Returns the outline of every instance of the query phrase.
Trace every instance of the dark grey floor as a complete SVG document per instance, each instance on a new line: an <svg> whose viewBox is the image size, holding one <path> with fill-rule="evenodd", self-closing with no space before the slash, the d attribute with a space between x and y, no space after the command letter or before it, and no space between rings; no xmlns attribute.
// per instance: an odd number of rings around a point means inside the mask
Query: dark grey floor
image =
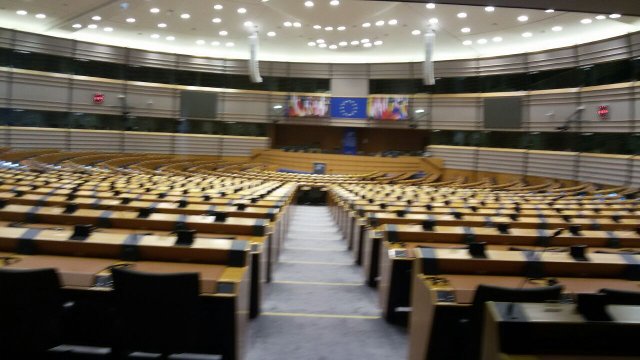
<svg viewBox="0 0 640 360"><path fill-rule="evenodd" d="M294 206L289 230L280 261L275 270L273 282L266 285L262 314L250 324L247 360L313 359L352 360L356 359L377 360L405 359L407 355L407 338L405 329L387 324L380 316L376 290L365 286L361 268L353 264L353 260L341 236L326 207Z"/></svg>

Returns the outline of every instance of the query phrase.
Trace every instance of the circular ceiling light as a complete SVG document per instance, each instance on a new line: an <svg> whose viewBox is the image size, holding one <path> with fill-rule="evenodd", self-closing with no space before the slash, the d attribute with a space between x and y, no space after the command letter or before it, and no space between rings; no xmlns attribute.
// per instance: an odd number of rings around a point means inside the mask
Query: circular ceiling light
<svg viewBox="0 0 640 360"><path fill-rule="evenodd" d="M478 38L477 43L483 45L487 43L487 39L481 38L483 39L479 39Z"/></svg>
<svg viewBox="0 0 640 360"><path fill-rule="evenodd" d="M212 41L211 44L213 46L219 46L220 44L220 42L218 41Z"/></svg>
<svg viewBox="0 0 640 360"><path fill-rule="evenodd" d="M288 21L287 21L282 24L286 27L290 27L294 25L290 22Z"/></svg>
<svg viewBox="0 0 640 360"><path fill-rule="evenodd" d="M330 49L334 50L337 49L337 45L333 44L329 46L329 50Z"/></svg>
<svg viewBox="0 0 640 360"><path fill-rule="evenodd" d="M313 1L305 1L304 5L306 6L304 7L313 7L314 5Z"/></svg>
<svg viewBox="0 0 640 360"><path fill-rule="evenodd" d="M73 23L72 28L78 29L82 28L82 25L78 23L74 24Z"/></svg>
<svg viewBox="0 0 640 360"><path fill-rule="evenodd" d="M396 25L398 24L398 20L394 19L392 19L387 22L389 26L390 25Z"/></svg>
<svg viewBox="0 0 640 360"><path fill-rule="evenodd" d="M434 9L435 7L435 3L427 3L426 6L427 9Z"/></svg>
<svg viewBox="0 0 640 360"><path fill-rule="evenodd" d="M242 24L246 27L252 27L254 25L252 21L246 21Z"/></svg>
<svg viewBox="0 0 640 360"><path fill-rule="evenodd" d="M184 13L179 16L183 19L188 19L192 16L191 15L187 13Z"/></svg>
<svg viewBox="0 0 640 360"><path fill-rule="evenodd" d="M359 41L358 40L354 40L353 42L352 40L350 44L354 46L355 46L359 45Z"/></svg>
<svg viewBox="0 0 640 360"><path fill-rule="evenodd" d="M160 12L160 9L158 8L151 8L149 11L152 13L156 14Z"/></svg>
<svg viewBox="0 0 640 360"><path fill-rule="evenodd" d="M383 44L383 41L381 40L377 40L372 43L376 46L379 46Z"/></svg>
<svg viewBox="0 0 640 360"><path fill-rule="evenodd" d="M346 27L344 26L341 26L337 27L338 32L339 31L343 31L346 30Z"/></svg>
<svg viewBox="0 0 640 360"><path fill-rule="evenodd" d="M563 29L563 27L561 26L555 26L551 28L552 31L557 32L562 31Z"/></svg>
<svg viewBox="0 0 640 360"><path fill-rule="evenodd" d="M204 45L206 42L203 40L196 40L196 44L199 45Z"/></svg>
<svg viewBox="0 0 640 360"><path fill-rule="evenodd" d="M553 13L556 11L553 9L548 9L544 11L546 12L544 13Z"/></svg>
<svg viewBox="0 0 640 360"><path fill-rule="evenodd" d="M219 18L213 18L212 21L214 23L220 23L221 21L221 19Z"/></svg>
<svg viewBox="0 0 640 360"><path fill-rule="evenodd" d="M97 16L93 16L91 19L94 21L98 21L102 20L101 16L95 15Z"/></svg>
<svg viewBox="0 0 640 360"><path fill-rule="evenodd" d="M173 36L168 36L167 35L166 40L170 41L174 41L175 39L175 37Z"/></svg>
<svg viewBox="0 0 640 360"><path fill-rule="evenodd" d="M166 28L167 26L167 24L165 23L161 23L157 24L157 27L162 28Z"/></svg>
<svg viewBox="0 0 640 360"><path fill-rule="evenodd" d="M321 29L322 27L319 25L314 25L313 28L317 30Z"/></svg>
<svg viewBox="0 0 640 360"><path fill-rule="evenodd" d="M375 25L378 26L382 26L386 23L385 22L384 20L378 20L380 21L376 21Z"/></svg>
<svg viewBox="0 0 640 360"><path fill-rule="evenodd" d="M267 36L271 37L275 37L276 36L276 32L272 31L271 31L267 33Z"/></svg>
<svg viewBox="0 0 640 360"><path fill-rule="evenodd" d="M522 34L522 37L529 38L533 36L534 35L530 32L526 32Z"/></svg>
<svg viewBox="0 0 640 360"><path fill-rule="evenodd" d="M615 19L619 18L623 15L615 13L608 16L610 17L608 18Z"/></svg>
<svg viewBox="0 0 640 360"><path fill-rule="evenodd" d="M370 40L366 38L361 40L360 39L360 43L365 44L365 43L369 43L370 41Z"/></svg>
<svg viewBox="0 0 640 360"><path fill-rule="evenodd" d="M323 29L326 31L333 31L333 27L329 26L328 26Z"/></svg>
<svg viewBox="0 0 640 360"><path fill-rule="evenodd" d="M338 6L340 3L340 1L338 0L331 0L330 3L331 6Z"/></svg>
<svg viewBox="0 0 640 360"><path fill-rule="evenodd" d="M499 36L495 36L497 37L493 37L492 40L494 42L502 42L503 40L503 38Z"/></svg>
<svg viewBox="0 0 640 360"><path fill-rule="evenodd" d="M302 26L300 22L294 22L293 25L294 27L299 28Z"/></svg>
<svg viewBox="0 0 640 360"><path fill-rule="evenodd" d="M321 48L325 48L328 46L324 43L320 44L317 46Z"/></svg>
<svg viewBox="0 0 640 360"><path fill-rule="evenodd" d="M89 24L87 27L90 29L97 29L98 26L95 24Z"/></svg>
<svg viewBox="0 0 640 360"><path fill-rule="evenodd" d="M23 16L28 14L28 12L24 10L20 10L16 11L16 14L19 15Z"/></svg>
<svg viewBox="0 0 640 360"><path fill-rule="evenodd" d="M114 30L114 28L112 27L107 27L103 28L103 31L108 32L113 32Z"/></svg>
<svg viewBox="0 0 640 360"><path fill-rule="evenodd" d="M323 39L318 39L317 38L316 43L320 44L324 44L325 42L325 40Z"/></svg>
<svg viewBox="0 0 640 360"><path fill-rule="evenodd" d="M247 12L246 8L238 8L237 11L237 13L241 14L245 14Z"/></svg>
<svg viewBox="0 0 640 360"><path fill-rule="evenodd" d="M37 14L34 16L39 19L45 19L46 17L46 15L41 13Z"/></svg>
<svg viewBox="0 0 640 360"><path fill-rule="evenodd" d="M228 42L226 43L225 44L226 47L232 47L236 45L232 42Z"/></svg>
<svg viewBox="0 0 640 360"><path fill-rule="evenodd" d="M468 14L467 16L467 13L463 12L461 12L457 14L457 17L460 18L467 18Z"/></svg>
<svg viewBox="0 0 640 360"><path fill-rule="evenodd" d="M491 6L488 6L483 9L487 12L493 12L495 11L495 7Z"/></svg>
<svg viewBox="0 0 640 360"><path fill-rule="evenodd" d="M371 26L371 24L367 22L365 23L364 24L363 22L362 27L367 28Z"/></svg>
<svg viewBox="0 0 640 360"><path fill-rule="evenodd" d="M421 31L416 29L414 30L412 30L411 34L414 35L420 35L421 33Z"/></svg>
<svg viewBox="0 0 640 360"><path fill-rule="evenodd" d="M160 35L158 34L153 34L149 36L153 39L157 39L160 38Z"/></svg>
<svg viewBox="0 0 640 360"><path fill-rule="evenodd" d="M316 44L315 42L314 42L308 42L307 45L312 47L317 45Z"/></svg>
<svg viewBox="0 0 640 360"><path fill-rule="evenodd" d="M370 43L366 43L362 45L367 48L372 47L372 44Z"/></svg>
<svg viewBox="0 0 640 360"><path fill-rule="evenodd" d="M434 25L439 23L439 20L436 18L431 18L427 21L431 24Z"/></svg>
<svg viewBox="0 0 640 360"><path fill-rule="evenodd" d="M465 40L464 42L463 40L463 45L467 46L472 45L472 41L470 40Z"/></svg>
<svg viewBox="0 0 640 360"><path fill-rule="evenodd" d="M228 34L228 32L224 30L220 31L219 30L219 35L222 36L227 36Z"/></svg>
<svg viewBox="0 0 640 360"><path fill-rule="evenodd" d="M588 18L585 18L579 21L583 24L591 24L592 22L592 20Z"/></svg>
<svg viewBox="0 0 640 360"><path fill-rule="evenodd" d="M340 41L338 45L342 47L344 47L348 45L348 42L344 41Z"/></svg>
<svg viewBox="0 0 640 360"><path fill-rule="evenodd" d="M128 23L135 23L136 21L136 19L134 18L127 18L126 21Z"/></svg>
<svg viewBox="0 0 640 360"><path fill-rule="evenodd" d="M212 7L216 10L220 10L223 9L223 5L219 4L217 4Z"/></svg>
<svg viewBox="0 0 640 360"><path fill-rule="evenodd" d="M518 16L517 20L521 22L525 22L529 20L528 16L524 15L520 15L522 16Z"/></svg>
<svg viewBox="0 0 640 360"><path fill-rule="evenodd" d="M468 27L464 27L466 28L462 28L460 31L463 33L468 33L472 30Z"/></svg>
<svg viewBox="0 0 640 360"><path fill-rule="evenodd" d="M597 15L595 18L598 20L602 20L606 19L606 16L604 15Z"/></svg>

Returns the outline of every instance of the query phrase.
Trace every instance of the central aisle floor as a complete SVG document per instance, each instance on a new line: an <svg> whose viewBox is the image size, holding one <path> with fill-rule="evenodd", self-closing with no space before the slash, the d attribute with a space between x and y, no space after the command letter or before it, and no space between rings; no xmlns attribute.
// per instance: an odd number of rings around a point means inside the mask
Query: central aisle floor
<svg viewBox="0 0 640 360"><path fill-rule="evenodd" d="M272 283L266 284L262 315L250 322L250 333L247 345L249 360L321 359L342 360L364 359L369 360L401 360L407 357L407 338L406 329L387 324L381 317L376 290L365 286L361 267L355 265L347 246L331 216L327 207L319 206L293 206L290 225L284 247L274 273Z"/></svg>

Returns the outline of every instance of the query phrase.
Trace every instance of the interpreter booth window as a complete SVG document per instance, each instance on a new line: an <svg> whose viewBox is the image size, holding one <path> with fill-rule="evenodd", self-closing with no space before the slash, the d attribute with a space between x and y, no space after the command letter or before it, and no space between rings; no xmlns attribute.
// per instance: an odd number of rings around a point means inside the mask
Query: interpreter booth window
<svg viewBox="0 0 640 360"><path fill-rule="evenodd" d="M121 115L96 114L78 113L72 113L69 117L69 128L78 129L101 130L115 130L119 131L124 130L125 118Z"/></svg>
<svg viewBox="0 0 640 360"><path fill-rule="evenodd" d="M69 114L65 112L40 111L17 109L13 109L10 111L6 112L9 116L9 120L6 124L10 126L27 127L59 128L67 128Z"/></svg>
<svg viewBox="0 0 640 360"><path fill-rule="evenodd" d="M73 73L73 68L72 61L68 58L57 56L20 50L14 50L11 54L11 65L15 68L41 71L50 72L70 74Z"/></svg>
<svg viewBox="0 0 640 360"><path fill-rule="evenodd" d="M97 61L79 58L73 60L72 67L73 65L73 73L77 75L105 78L119 80L124 79L125 65L123 64L109 62Z"/></svg>

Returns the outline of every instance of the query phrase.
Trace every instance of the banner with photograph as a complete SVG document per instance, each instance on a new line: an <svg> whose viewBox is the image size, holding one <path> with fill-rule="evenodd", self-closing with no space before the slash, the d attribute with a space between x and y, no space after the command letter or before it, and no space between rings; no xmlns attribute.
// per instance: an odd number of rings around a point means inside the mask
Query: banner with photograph
<svg viewBox="0 0 640 360"><path fill-rule="evenodd" d="M367 107L367 116L372 119L389 120L404 120L409 119L409 97L387 96L372 96L374 97L369 97Z"/></svg>
<svg viewBox="0 0 640 360"><path fill-rule="evenodd" d="M287 117L327 117L329 112L330 106L329 97L319 96L306 96L290 95L288 103Z"/></svg>

